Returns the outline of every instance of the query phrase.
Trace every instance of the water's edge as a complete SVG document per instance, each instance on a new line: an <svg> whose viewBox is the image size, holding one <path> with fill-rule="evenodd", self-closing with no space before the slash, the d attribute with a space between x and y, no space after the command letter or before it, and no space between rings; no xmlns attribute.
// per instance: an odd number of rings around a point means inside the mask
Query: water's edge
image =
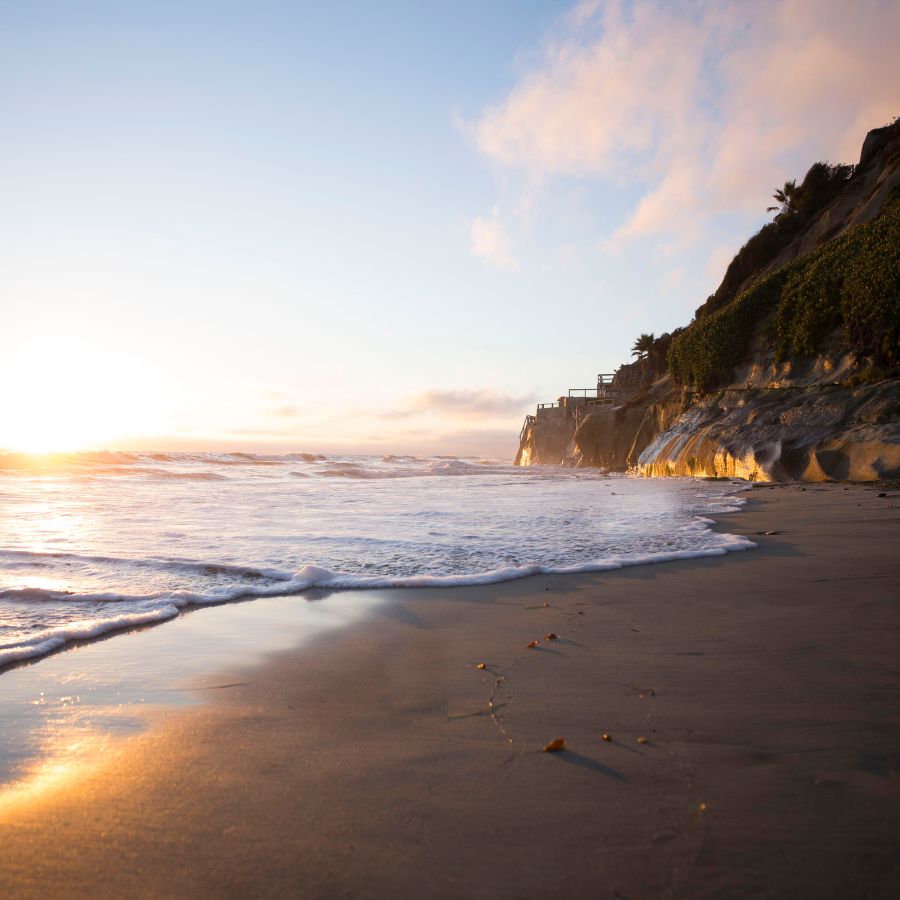
<svg viewBox="0 0 900 900"><path fill-rule="evenodd" d="M147 599L166 599L167 603L139 613L130 613L106 620L70 623L30 643L0 649L0 678L5 672L23 665L32 665L49 656L99 640L165 623L183 614L205 607L247 602L258 598L299 597L315 594L321 597L331 593L393 589L465 587L494 584L544 575L560 576L599 573L631 567L683 560L723 556L729 553L756 548L757 544L746 537L725 532L715 532L720 542L717 546L701 549L651 553L627 557L612 557L571 566L530 565L504 568L466 575L363 576L336 572L310 565L294 573L206 563L187 563L198 566L214 565L224 570L256 571L275 580L275 584L256 587L244 585L214 596L206 596L184 591L145 595ZM743 510L748 500L735 495L752 490L750 486L741 485L727 495L734 504L709 515L731 515ZM718 519L698 515L691 518L698 530L713 532ZM104 599L103 595L81 595L81 599ZM0 591L0 598L15 592Z"/></svg>

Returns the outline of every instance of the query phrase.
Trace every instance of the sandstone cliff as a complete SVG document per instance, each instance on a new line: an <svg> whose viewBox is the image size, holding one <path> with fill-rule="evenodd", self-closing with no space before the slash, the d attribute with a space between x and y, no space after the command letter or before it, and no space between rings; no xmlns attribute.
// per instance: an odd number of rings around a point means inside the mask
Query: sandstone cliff
<svg viewBox="0 0 900 900"><path fill-rule="evenodd" d="M563 463L661 475L735 476L761 480L900 479L900 128L897 123L869 133L857 167L812 168L797 194L813 208L770 225L748 242L729 267L720 289L698 310L694 322L665 339L664 350L642 364L622 367L616 378L634 388L627 402L588 405L540 409L523 430L517 464Z"/></svg>

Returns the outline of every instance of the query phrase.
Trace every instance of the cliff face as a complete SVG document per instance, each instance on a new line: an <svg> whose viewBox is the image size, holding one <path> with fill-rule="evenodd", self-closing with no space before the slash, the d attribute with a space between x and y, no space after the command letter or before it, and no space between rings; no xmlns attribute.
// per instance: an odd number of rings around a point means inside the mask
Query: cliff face
<svg viewBox="0 0 900 900"><path fill-rule="evenodd" d="M676 391L667 376L652 384L650 389L629 403L603 408L585 417L574 435L574 455L581 465L600 467L612 470L626 470L636 467L641 454L659 433L670 427L687 408L688 400L680 391Z"/></svg>
<svg viewBox="0 0 900 900"><path fill-rule="evenodd" d="M575 451L573 441L576 429L574 419L558 408L536 417L524 427L520 442L520 447L514 464L524 466L545 464L562 465L574 457Z"/></svg>
<svg viewBox="0 0 900 900"><path fill-rule="evenodd" d="M827 385L812 388L780 389L731 389L704 396L665 430L661 430L636 458L636 469L646 475L689 475L741 477L761 481L803 480L808 481L894 479L900 477L900 388L896 381L852 389Z"/></svg>
<svg viewBox="0 0 900 900"><path fill-rule="evenodd" d="M750 318L731 317L747 328L737 345L745 348L722 369L730 374L708 387L679 384L668 373L646 386L628 403L594 407L577 420L565 410L552 410L523 433L517 464L564 463L634 471L647 475L737 476L760 480L900 479L900 381L896 371L872 372L878 355L866 356L847 347L849 327L833 318L817 324L816 353L784 357L774 336L786 303L776 310L770 305ZM836 247L848 243L853 226L870 223L896 198L900 179L900 123L869 133L857 169L825 207L810 215L803 228L767 262L749 275L741 270L739 253L720 288L698 312L697 321L709 322L743 302L748 290L802 264L808 254L848 234ZM881 228L873 277L887 283L868 323L889 336L883 358L897 358L896 337L900 311L896 233ZM807 337L803 320L789 323L795 334ZM622 378L635 379L635 366L620 369ZM795 279L803 290L810 277L805 270ZM849 268L857 264L856 249L849 247ZM791 290L788 312L798 309ZM811 269L826 267L813 255ZM848 268L840 257L837 270Z"/></svg>
<svg viewBox="0 0 900 900"><path fill-rule="evenodd" d="M632 470L648 476L731 476L763 481L802 480L808 481L900 479L900 378L851 388L824 381L838 368L828 359L813 360L805 377L777 380L774 385L752 386L743 383L698 396L675 390L667 378L657 382L645 396L622 406L607 406L587 416L576 430L573 419L558 416L535 423L534 430L525 434L516 464L574 464L618 471ZM808 383L815 373L823 373L822 383Z"/></svg>

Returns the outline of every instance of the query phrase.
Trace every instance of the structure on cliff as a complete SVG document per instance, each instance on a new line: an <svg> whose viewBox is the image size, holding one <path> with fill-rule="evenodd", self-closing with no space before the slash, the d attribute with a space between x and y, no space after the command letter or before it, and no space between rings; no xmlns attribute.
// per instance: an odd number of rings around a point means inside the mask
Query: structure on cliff
<svg viewBox="0 0 900 900"><path fill-rule="evenodd" d="M520 447L515 461L515 465L530 465L541 461L545 456L562 463L577 462L574 452L573 438L576 430L587 417L606 408L617 408L629 400L636 390L636 385L616 373L598 373L596 388L569 388L567 395L561 396L554 402L538 404L534 415L527 415L520 432Z"/></svg>
<svg viewBox="0 0 900 900"><path fill-rule="evenodd" d="M660 339L650 359L622 367L612 376L598 376L597 389L572 389L555 403L543 404L523 423L516 463L593 466L658 475L736 476L762 480L900 479L900 120L868 134L857 167L815 163L798 189L795 206L752 237L732 261L718 290L698 309L692 324Z"/></svg>

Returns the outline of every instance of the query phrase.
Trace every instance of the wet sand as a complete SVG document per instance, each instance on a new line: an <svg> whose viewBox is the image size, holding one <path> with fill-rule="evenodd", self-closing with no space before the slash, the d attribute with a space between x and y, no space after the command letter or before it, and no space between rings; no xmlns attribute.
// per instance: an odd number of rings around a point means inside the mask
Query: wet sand
<svg viewBox="0 0 900 900"><path fill-rule="evenodd" d="M900 886L900 497L861 487L756 488L746 512L721 518L719 528L757 539L760 548L719 558L647 566L590 576L542 577L487 587L395 591L362 621L249 668L220 670L202 706L157 713L146 733L115 743L97 764L68 774L0 808L0 881L3 897L754 897L896 897ZM556 736L567 740L563 753L541 751Z"/></svg>

